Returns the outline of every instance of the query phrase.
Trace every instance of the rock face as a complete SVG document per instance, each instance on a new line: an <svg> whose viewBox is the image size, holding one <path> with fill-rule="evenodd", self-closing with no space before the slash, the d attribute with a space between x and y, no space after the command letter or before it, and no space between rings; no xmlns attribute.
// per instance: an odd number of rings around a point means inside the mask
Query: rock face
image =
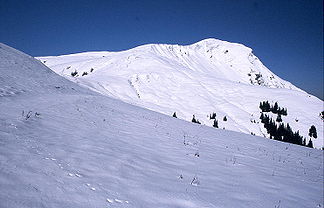
<svg viewBox="0 0 324 208"><path fill-rule="evenodd" d="M283 122L290 124L294 131L298 131L308 140L308 129L314 124L318 130L322 130L323 126L319 114L322 110L322 101L310 95L272 73L253 53L251 49L243 45L214 39L207 39L187 46L156 44L143 45L126 51L118 52L90 52L52 57L37 57L40 61L57 73L81 85L106 95L140 106L169 115L177 112L178 117L187 120L191 120L194 114L196 118L204 124L212 126L213 122L207 116L215 112L219 121L219 127L227 129L256 135L269 137L259 120L260 115L259 102L267 100L273 104L277 101L280 106L288 109L288 116L283 117ZM320 148L323 144L323 137L314 141L316 146ZM225 116L229 118L227 122L220 121Z"/></svg>

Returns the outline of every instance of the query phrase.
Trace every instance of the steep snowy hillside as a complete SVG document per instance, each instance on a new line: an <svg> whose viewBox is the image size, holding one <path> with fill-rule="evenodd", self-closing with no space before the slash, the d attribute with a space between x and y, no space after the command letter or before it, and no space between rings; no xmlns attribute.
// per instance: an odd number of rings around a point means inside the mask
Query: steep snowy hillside
<svg viewBox="0 0 324 208"><path fill-rule="evenodd" d="M318 114L323 111L323 102L317 98L308 94L294 86L290 83L281 79L264 66L260 60L253 54L251 49L241 45L213 39L207 39L189 46L169 45L146 45L122 52L92 52L52 57L39 57L38 59L57 73L81 85L106 95L171 116L175 112L180 119L191 120L194 114L196 118L204 124L211 126L214 121L209 119L209 115L215 112L219 127L240 132L262 136L269 137L259 119L260 115L259 102L267 100L273 105L277 101L279 106L288 110L288 115L282 117L283 122L290 125L294 131L298 131L309 141L308 131L313 124L319 133L317 139L312 139L315 147L319 148L323 147L323 122ZM222 121L225 115L228 121ZM271 116L276 120L276 115Z"/></svg>
<svg viewBox="0 0 324 208"><path fill-rule="evenodd" d="M0 207L35 207L175 207L248 207L323 207L323 151L234 132L221 130L191 123L121 102L80 87L73 83L55 74L32 58L0 43Z"/></svg>

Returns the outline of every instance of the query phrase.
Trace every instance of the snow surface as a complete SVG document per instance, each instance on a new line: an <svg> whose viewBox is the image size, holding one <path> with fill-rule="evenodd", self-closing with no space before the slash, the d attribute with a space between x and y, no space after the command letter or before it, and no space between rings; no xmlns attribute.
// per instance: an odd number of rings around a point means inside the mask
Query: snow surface
<svg viewBox="0 0 324 208"><path fill-rule="evenodd" d="M323 207L323 151L271 140L260 137L200 125L178 119L119 101L81 87L57 75L34 59L1 43L0 46L0 207L35 207L165 207L169 208L190 207L247 207L283 207L287 208L306 207Z"/></svg>
<svg viewBox="0 0 324 208"><path fill-rule="evenodd" d="M37 58L54 71L59 74L81 85L106 95L122 100L126 102L168 115L172 115L176 111L177 117L188 121L192 119L193 114L205 125L212 126L213 122L207 116L215 111L220 128L261 136L269 137L259 119L260 115L259 102L269 100L272 104L277 101L280 107L288 108L288 116L282 118L284 123L289 123L294 132L299 130L302 136L309 140L308 132L311 125L315 125L318 133L318 139L312 139L315 147L323 148L323 122L318 114L323 111L323 101L299 89L290 83L281 79L264 66L260 60L253 54L251 49L242 45L214 39L208 39L187 46L156 44L143 45L127 51L117 52L90 52L59 56L41 57ZM75 77L71 77L71 72L79 72ZM223 122L224 115L228 118L228 122ZM82 76L86 71L87 75Z"/></svg>

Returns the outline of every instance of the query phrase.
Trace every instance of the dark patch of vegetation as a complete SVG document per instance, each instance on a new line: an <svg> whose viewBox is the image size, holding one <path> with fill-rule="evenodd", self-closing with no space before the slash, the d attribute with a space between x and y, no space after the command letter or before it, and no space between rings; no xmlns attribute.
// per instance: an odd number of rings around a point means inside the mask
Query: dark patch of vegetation
<svg viewBox="0 0 324 208"><path fill-rule="evenodd" d="M76 70L73 72L71 72L71 76L75 77L78 73Z"/></svg>
<svg viewBox="0 0 324 208"><path fill-rule="evenodd" d="M275 103L272 107L268 101L262 101L264 102L260 102L259 107L260 108L262 112L271 112L275 114L287 116L287 110L288 109L284 108L279 107L278 103L276 101Z"/></svg>
<svg viewBox="0 0 324 208"><path fill-rule="evenodd" d="M261 113L260 120L261 118L261 123L263 123L265 128L266 129L268 134L270 134L270 139L291 143L299 145L305 146L306 141L303 141L303 136L299 135L299 131L295 132L294 133L288 122L286 125L284 123L280 123L278 126L275 121L267 115L263 113Z"/></svg>

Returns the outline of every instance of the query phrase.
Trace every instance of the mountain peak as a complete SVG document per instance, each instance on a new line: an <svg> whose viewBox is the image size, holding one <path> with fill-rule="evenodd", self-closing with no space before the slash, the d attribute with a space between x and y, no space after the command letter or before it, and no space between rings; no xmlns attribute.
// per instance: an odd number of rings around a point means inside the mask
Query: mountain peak
<svg viewBox="0 0 324 208"><path fill-rule="evenodd" d="M287 120L294 129L300 129L301 135L308 136L309 121L313 121L317 128L321 128L321 121L318 115L322 110L322 103L318 100L286 81L277 76L272 72L253 54L251 49L241 44L227 42L215 39L206 39L187 46L164 44L151 44L120 52L92 52L67 56L47 57L37 58L58 74L100 93L165 114L171 115L176 111L178 116L186 120L191 120L193 115L203 123L207 125L211 125L207 115L214 112L223 117L227 115L228 121L219 124L222 128L262 136L267 136L260 123L252 123L259 120L260 113L259 102L267 100L278 103L292 112ZM323 141L317 140L315 145L320 148ZM297 100L300 104L293 103ZM305 110L300 112L300 108Z"/></svg>

